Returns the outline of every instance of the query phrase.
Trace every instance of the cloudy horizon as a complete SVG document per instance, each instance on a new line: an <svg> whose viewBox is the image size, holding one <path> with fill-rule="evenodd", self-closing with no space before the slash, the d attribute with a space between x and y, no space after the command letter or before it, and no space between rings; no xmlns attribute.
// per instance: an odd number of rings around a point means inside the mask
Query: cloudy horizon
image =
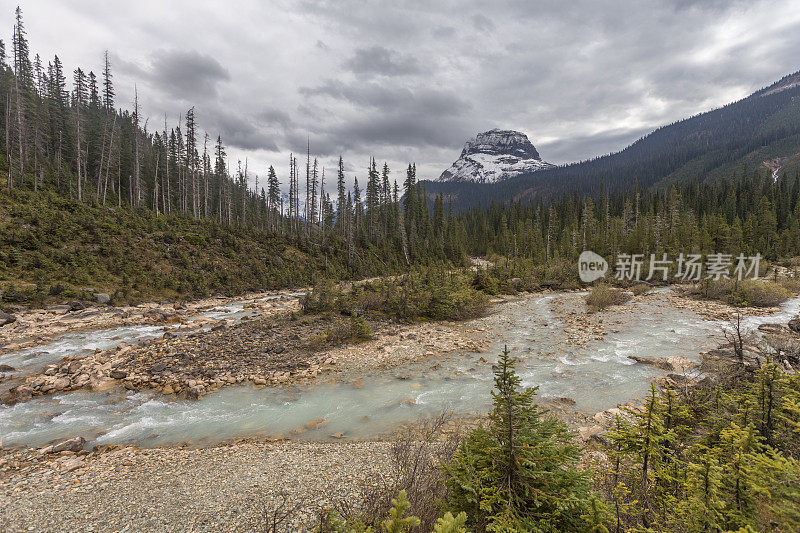
<svg viewBox="0 0 800 533"><path fill-rule="evenodd" d="M150 130L163 127L165 113L171 127L194 105L198 124L213 138L221 134L232 163L247 158L249 169L263 177L271 163L285 183L290 151L304 159L307 141L331 177L340 153L351 176L363 177L370 155L388 163L399 182L409 161L417 163L419 178L434 179L454 161L467 139L493 127L518 130L528 135L544 160L559 164L586 159L621 149L655 128L740 99L800 68L800 8L791 0L754 2L686 1L535 3L513 0L488 4L480 2L360 2L356 1L238 2L235 9L185 1L117 3L84 0L67 3L20 2L32 54L39 53L46 64L57 53L69 72L78 67L100 73L104 49L110 52L118 107L132 108L134 85ZM6 4L2 39L10 44L15 2Z"/></svg>

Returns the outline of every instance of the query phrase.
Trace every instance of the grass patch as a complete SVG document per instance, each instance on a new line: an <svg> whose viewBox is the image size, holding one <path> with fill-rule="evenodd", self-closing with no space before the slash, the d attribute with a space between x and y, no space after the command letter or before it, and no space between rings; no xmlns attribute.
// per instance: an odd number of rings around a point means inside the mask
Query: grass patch
<svg viewBox="0 0 800 533"><path fill-rule="evenodd" d="M373 332L372 328L364 318L355 315L350 317L338 317L334 319L334 323L322 333L312 336L308 342L309 348L313 350L320 350L345 344L355 344L367 341L373 339Z"/></svg>
<svg viewBox="0 0 800 533"><path fill-rule="evenodd" d="M640 283L633 286L630 290L633 292L634 296L638 296L643 295L649 293L652 287L644 283Z"/></svg>
<svg viewBox="0 0 800 533"><path fill-rule="evenodd" d="M590 293L585 298L586 303L590 311L596 312L607 308L614 305L620 305L625 303L631 299L630 295L619 289L612 288L604 284L598 284L593 287Z"/></svg>
<svg viewBox="0 0 800 533"><path fill-rule="evenodd" d="M396 318L404 320L466 320L486 315L489 299L487 295L471 285L472 275L450 272L443 268L431 267L414 269L408 274L385 280L358 285L348 292L344 292L329 280L318 280L301 303L303 311L307 313L336 312L352 315L368 315Z"/></svg>
<svg viewBox="0 0 800 533"><path fill-rule="evenodd" d="M775 307L789 299L792 295L792 291L785 286L786 281L782 280L778 282L757 280L746 280L742 281L722 279L718 280L705 280L690 289L689 294L696 297L724 302L739 307Z"/></svg>

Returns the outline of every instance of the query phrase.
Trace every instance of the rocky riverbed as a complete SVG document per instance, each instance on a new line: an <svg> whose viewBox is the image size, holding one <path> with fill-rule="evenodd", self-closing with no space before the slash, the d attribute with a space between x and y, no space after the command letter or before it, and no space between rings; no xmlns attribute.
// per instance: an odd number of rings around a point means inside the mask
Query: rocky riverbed
<svg viewBox="0 0 800 533"><path fill-rule="evenodd" d="M626 415L651 378L674 387L696 386L708 377L697 363L729 363L735 356L729 348L707 349L701 361L694 339L713 333L731 314L704 315L709 305L659 291L634 297L628 303L597 313L588 313L581 294L522 295L498 300L491 316L463 323L401 324L386 320L372 322L375 338L362 344L319 348L308 342L327 328L326 318L293 317L288 313L297 302L291 298L233 319L224 316L260 303L221 302L205 307L201 326L186 319L155 339L64 359L27 378L34 403L56 396L51 404L43 403L33 423L44 428L61 418L65 428L74 427L77 413L53 410L70 397L77 406L91 401L84 390L111 388L138 398L137 389L148 391L154 398L122 410L88 411L89 419L107 417L98 424L112 430L87 431L41 441L35 447L0 448L0 527L4 530L251 530L263 526L265 508L274 510L283 501L298 512L290 531L312 521L320 507L346 499L357 500L363 486L393 475L389 457L392 425L442 408L450 393L466 405L458 407L467 420L469 411L485 412L489 398L493 354L506 343L517 354L524 383L541 385L538 399L569 424L583 443L603 442L603 433L618 415ZM167 429L200 414L197 424L237 434L240 430L261 440L209 445L200 439L191 445L144 448L101 444L132 441L125 431L145 431L143 443L160 442L159 429L148 429L161 414L148 405L163 397ZM251 415L267 400L248 394L239 414L224 401L219 405L202 403L238 390L234 385L256 392L287 390L265 417ZM790 351L800 339L788 325L761 326L762 334L784 338L786 365L794 365ZM357 426L369 427L378 420L389 420L381 436L362 441ZM598 393L624 405L590 409ZM759 364L767 355L754 347L746 352L747 364ZM277 430L267 430L283 412L295 413ZM698 316L715 316L715 321L697 325ZM334 438L332 442L298 441L305 438ZM222 427L226 418L236 419L230 429ZM63 390L46 386L62 379ZM340 421L340 410L352 414ZM116 418L131 419L116 426Z"/></svg>

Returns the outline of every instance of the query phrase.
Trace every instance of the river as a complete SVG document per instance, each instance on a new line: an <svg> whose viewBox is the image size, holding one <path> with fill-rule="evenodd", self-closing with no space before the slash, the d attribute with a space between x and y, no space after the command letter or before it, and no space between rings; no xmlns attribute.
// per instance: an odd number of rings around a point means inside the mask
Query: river
<svg viewBox="0 0 800 533"><path fill-rule="evenodd" d="M427 361L337 382L279 388L255 388L251 386L229 386L195 401L167 397L152 391L129 391L119 388L101 392L72 392L38 398L11 406L0 406L0 435L3 445L42 446L57 439L82 435L89 444L135 444L147 447L188 443L206 445L243 437L291 437L304 439L373 438L428 415L448 410L461 415L485 413L491 405L492 363L505 344L519 360L517 369L525 386L538 386L542 399L569 397L575 401L574 409L589 414L644 396L651 380L665 373L652 366L634 363L628 356L653 357L682 356L696 361L700 352L720 345L723 323L704 319L692 311L673 308L656 294L636 300L631 306L602 312L607 334L581 346L565 342L565 321L552 308L558 298L579 299L582 294L525 295L500 306L495 313L474 323L493 332L492 348L483 354L462 353L437 358L438 368ZM50 344L0 356L0 362L28 372L85 349L109 348L118 343L162 335L163 329L155 325L65 334ZM800 297L785 302L780 312L766 317L749 317L744 322L749 329L765 321L786 321L800 310ZM246 300L204 313L215 318L240 318L250 313Z"/></svg>

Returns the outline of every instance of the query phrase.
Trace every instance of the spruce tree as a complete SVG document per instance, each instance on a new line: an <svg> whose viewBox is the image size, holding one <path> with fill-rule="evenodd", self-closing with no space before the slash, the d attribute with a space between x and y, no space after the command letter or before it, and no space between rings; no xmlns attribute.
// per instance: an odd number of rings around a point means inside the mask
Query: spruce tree
<svg viewBox="0 0 800 533"><path fill-rule="evenodd" d="M465 439L450 463L445 468L451 493L447 508L466 512L472 529L494 531L587 531L593 526L587 517L592 503L588 474L577 469L580 453L565 425L556 419L543 416L544 412L532 402L537 389L521 389L521 381L514 368L515 363L506 347L495 368L495 389L492 393L494 407L489 417L489 427L479 426Z"/></svg>

